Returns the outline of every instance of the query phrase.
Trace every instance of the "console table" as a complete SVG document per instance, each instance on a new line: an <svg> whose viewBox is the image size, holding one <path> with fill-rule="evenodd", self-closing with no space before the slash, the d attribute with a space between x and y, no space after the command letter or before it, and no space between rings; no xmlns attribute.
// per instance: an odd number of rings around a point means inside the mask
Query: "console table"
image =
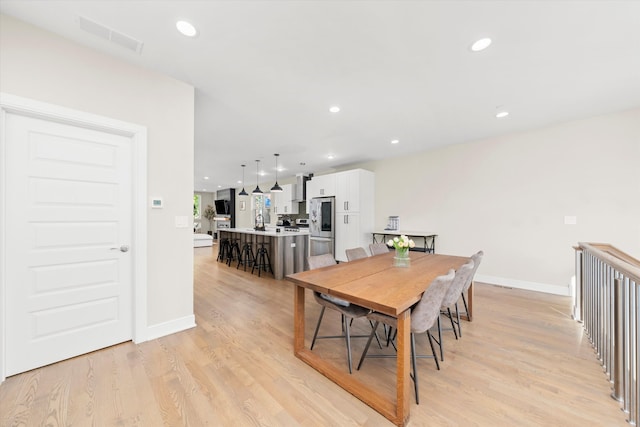
<svg viewBox="0 0 640 427"><path fill-rule="evenodd" d="M404 234L414 241L418 238L422 239L423 243L423 247L415 247L410 250L432 253L435 253L435 241L437 234L429 232L412 231L390 230L381 230L372 232L372 237L373 243L387 243L389 236L396 237Z"/></svg>

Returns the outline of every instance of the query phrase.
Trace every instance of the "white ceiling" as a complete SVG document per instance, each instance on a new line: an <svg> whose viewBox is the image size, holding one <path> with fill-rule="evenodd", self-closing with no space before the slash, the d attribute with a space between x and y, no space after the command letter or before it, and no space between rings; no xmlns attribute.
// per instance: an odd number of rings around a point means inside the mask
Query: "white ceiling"
<svg viewBox="0 0 640 427"><path fill-rule="evenodd" d="M246 164L246 187L250 191L255 184L256 159L262 160L262 190L273 185L275 169L274 153L280 153L280 181L299 172L319 172L363 161L404 155L448 144L454 144L640 106L640 1L162 1L1 1L0 11L62 35L90 47L187 82L196 88L194 184L197 191L234 187L242 176L241 164ZM77 22L80 15L145 42L140 55L80 30ZM200 33L191 40L174 30L177 19L190 20ZM494 43L484 52L472 53L468 47L480 37L491 37ZM503 106L511 113L506 119L495 119L496 107ZM341 113L333 114L327 110L332 105L340 105Z"/></svg>

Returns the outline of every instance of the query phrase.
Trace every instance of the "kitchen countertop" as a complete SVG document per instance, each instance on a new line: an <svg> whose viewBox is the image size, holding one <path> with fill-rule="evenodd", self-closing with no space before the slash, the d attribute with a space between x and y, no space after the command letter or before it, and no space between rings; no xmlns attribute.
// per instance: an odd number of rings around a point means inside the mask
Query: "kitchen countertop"
<svg viewBox="0 0 640 427"><path fill-rule="evenodd" d="M242 233L247 234L260 235L272 237L283 237L298 236L300 235L305 236L309 235L309 229L300 229L300 231L284 231L283 227L280 232L276 232L276 228L272 228L268 227L265 231L258 231L251 228L233 228L221 229L217 231L224 231L236 233Z"/></svg>

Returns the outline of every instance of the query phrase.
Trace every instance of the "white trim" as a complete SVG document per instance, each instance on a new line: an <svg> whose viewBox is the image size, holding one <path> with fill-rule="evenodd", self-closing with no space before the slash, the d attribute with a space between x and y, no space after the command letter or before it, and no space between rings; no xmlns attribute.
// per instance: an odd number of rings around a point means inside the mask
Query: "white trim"
<svg viewBox="0 0 640 427"><path fill-rule="evenodd" d="M477 282L515 288L565 296L570 296L570 290L568 286L564 286L526 281L515 279L484 275L476 274L473 281Z"/></svg>
<svg viewBox="0 0 640 427"><path fill-rule="evenodd" d="M133 175L135 183L132 188L133 198L132 203L134 227L132 236L133 240L133 264L135 266L133 274L134 286L133 305L134 303L132 338L136 344L147 340L147 272L147 194L147 130L144 126L140 131L133 136L134 142L132 163L133 167Z"/></svg>
<svg viewBox="0 0 640 427"><path fill-rule="evenodd" d="M6 236L6 147L5 122L7 113L14 113L31 117L40 117L65 123L114 133L130 137L133 143L132 190L133 195L132 204L133 240L132 244L133 268L132 276L133 286L133 317L132 337L135 343L148 340L147 315L147 215L146 211L147 189L147 131L146 127L106 117L0 92L0 235ZM6 342L6 279L5 275L6 251L6 239L0 240L0 383L5 380Z"/></svg>
<svg viewBox="0 0 640 427"><path fill-rule="evenodd" d="M150 326L146 330L147 335L147 340L151 340L182 331L192 328L196 326L194 315L189 315L181 318L173 319L173 320Z"/></svg>
<svg viewBox="0 0 640 427"><path fill-rule="evenodd" d="M6 213L5 209L6 187L6 145L5 141L6 137L5 133L6 125L6 115L3 108L4 102L4 95L0 92L0 237L0 276L0 384L5 380L6 374L5 364L6 340L5 327L6 329L6 311L5 307L6 295L5 279L6 266L5 268L6 260Z"/></svg>

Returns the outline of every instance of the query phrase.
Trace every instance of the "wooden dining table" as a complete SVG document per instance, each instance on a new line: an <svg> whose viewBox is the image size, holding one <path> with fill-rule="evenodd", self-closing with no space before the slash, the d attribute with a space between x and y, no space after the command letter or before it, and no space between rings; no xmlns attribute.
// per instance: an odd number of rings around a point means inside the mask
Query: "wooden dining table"
<svg viewBox="0 0 640 427"><path fill-rule="evenodd" d="M451 269L456 270L470 259L466 257L410 252L410 266L405 268L394 267L393 260L394 252L289 275L285 277L295 285L294 298L294 354L299 358L374 409L398 426L405 426L409 419L410 413L411 381L410 376L410 308L419 301L424 291L437 276L444 275ZM305 346L305 288L341 298L348 301L397 318L397 330L396 389L395 401L359 379L356 371L352 376L345 368L340 368L319 356ZM473 292L472 286L468 292Z"/></svg>

